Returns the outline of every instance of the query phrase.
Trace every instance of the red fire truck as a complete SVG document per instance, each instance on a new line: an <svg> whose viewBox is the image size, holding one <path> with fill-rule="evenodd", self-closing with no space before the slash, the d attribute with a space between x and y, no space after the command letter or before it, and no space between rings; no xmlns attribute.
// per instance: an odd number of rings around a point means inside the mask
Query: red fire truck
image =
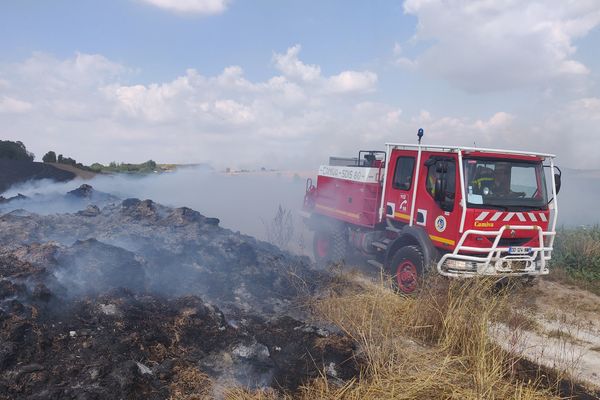
<svg viewBox="0 0 600 400"><path fill-rule="evenodd" d="M320 264L343 262L354 249L365 255L368 263L385 269L393 278L394 284L399 291L409 294L417 289L424 274L431 270L448 277L461 277L481 275L533 277L546 274L553 247L558 210L556 197L561 185L561 170L553 164L555 155L521 151L438 145L421 145L423 130L419 129L418 144L385 143L385 151L362 150L356 158L331 158L329 165L320 165L316 185L308 178L302 213L309 228L314 231L314 258ZM546 185L546 171L551 181L549 197Z"/></svg>

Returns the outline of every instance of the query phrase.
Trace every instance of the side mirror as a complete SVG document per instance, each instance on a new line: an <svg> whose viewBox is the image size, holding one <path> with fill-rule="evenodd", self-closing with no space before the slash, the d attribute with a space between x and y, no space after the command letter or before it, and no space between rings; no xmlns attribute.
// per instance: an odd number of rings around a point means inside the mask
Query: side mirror
<svg viewBox="0 0 600 400"><path fill-rule="evenodd" d="M554 174L555 184L555 188L556 194L558 194L560 190L561 186L561 175L559 174Z"/></svg>

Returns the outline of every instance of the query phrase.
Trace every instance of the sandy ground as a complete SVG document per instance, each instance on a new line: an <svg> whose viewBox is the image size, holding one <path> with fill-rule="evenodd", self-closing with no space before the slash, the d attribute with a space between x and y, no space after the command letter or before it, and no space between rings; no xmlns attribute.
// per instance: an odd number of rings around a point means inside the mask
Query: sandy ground
<svg viewBox="0 0 600 400"><path fill-rule="evenodd" d="M541 278L533 286L520 289L517 294L521 308L517 311L523 317L521 327L499 325L493 326L493 332L502 346L509 351L513 351L534 362L566 373L576 380L593 387L600 388L600 296L579 288ZM290 250L294 252L312 257L312 232L302 228L296 235L302 235L302 240L295 238L291 242ZM378 269L357 260L350 260L348 269L361 273L354 279L380 280L381 276ZM298 243L303 245L296 249Z"/></svg>
<svg viewBox="0 0 600 400"><path fill-rule="evenodd" d="M526 358L539 364L548 366L567 373L573 378L591 386L600 387L600 297L582 289L546 280L540 280L529 292L525 292L522 314L524 323L522 328L509 327L505 325L494 326L496 336L503 347L522 355Z"/></svg>
<svg viewBox="0 0 600 400"><path fill-rule="evenodd" d="M97 175L97 173L90 171L80 169L70 165L57 163L47 163L59 169L74 173L76 177L87 180L92 179Z"/></svg>
<svg viewBox="0 0 600 400"><path fill-rule="evenodd" d="M510 327L504 324L496 324L491 327L491 332L502 347L529 360L567 374L576 381L596 389L600 388L600 297L582 289L556 282L540 279L533 286L520 289L515 295L520 297L517 303L521 306L516 311L518 318ZM380 271L371 266L359 267L355 266L350 269L361 273L354 279L381 280Z"/></svg>

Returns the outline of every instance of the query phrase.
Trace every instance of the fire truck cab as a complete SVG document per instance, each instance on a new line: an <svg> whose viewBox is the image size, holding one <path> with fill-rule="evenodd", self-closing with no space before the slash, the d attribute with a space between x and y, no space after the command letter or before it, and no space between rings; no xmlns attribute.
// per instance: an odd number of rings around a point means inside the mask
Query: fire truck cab
<svg viewBox="0 0 600 400"><path fill-rule="evenodd" d="M554 154L454 146L421 145L421 129L418 144L386 143L384 151L360 151L358 157L353 159L332 158L329 164L319 167L316 186L308 179L303 209L307 224L314 232L314 257L321 264L346 260L352 248L362 253L370 264L383 268L390 274L397 289L407 294L415 291L425 273L429 271L452 277L484 275L532 277L547 274L552 251L558 212L556 197L561 185L560 169L554 166ZM546 174L551 178L550 192L546 183Z"/></svg>

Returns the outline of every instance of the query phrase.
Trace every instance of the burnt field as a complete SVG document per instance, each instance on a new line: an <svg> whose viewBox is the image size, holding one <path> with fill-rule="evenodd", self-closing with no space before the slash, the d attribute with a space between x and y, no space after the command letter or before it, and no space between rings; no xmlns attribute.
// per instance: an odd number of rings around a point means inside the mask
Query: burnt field
<svg viewBox="0 0 600 400"><path fill-rule="evenodd" d="M403 297L391 291L384 280L372 271L317 270L308 258L291 254L273 245L222 227L219 220L185 207L168 207L149 200L123 199L85 185L65 193L33 194L5 199L0 205L0 399L326 399L401 398L519 399L598 398L595 342L598 337L597 298L545 280L534 287L498 293L487 280L458 282L435 278L415 297Z"/></svg>
<svg viewBox="0 0 600 400"><path fill-rule="evenodd" d="M345 335L306 323L303 301L329 280L327 275L312 268L308 259L283 252L274 246L220 227L218 219L206 217L191 209L165 207L148 200L120 199L98 192L85 185L64 196L71 204L81 204L81 210L73 213L41 215L21 209L5 212L0 218L0 398L62 399L155 398L184 398L189 395L221 396L225 387L272 388L282 392L293 392L300 384L325 372L337 379L350 378L359 372L353 357L354 343Z"/></svg>

